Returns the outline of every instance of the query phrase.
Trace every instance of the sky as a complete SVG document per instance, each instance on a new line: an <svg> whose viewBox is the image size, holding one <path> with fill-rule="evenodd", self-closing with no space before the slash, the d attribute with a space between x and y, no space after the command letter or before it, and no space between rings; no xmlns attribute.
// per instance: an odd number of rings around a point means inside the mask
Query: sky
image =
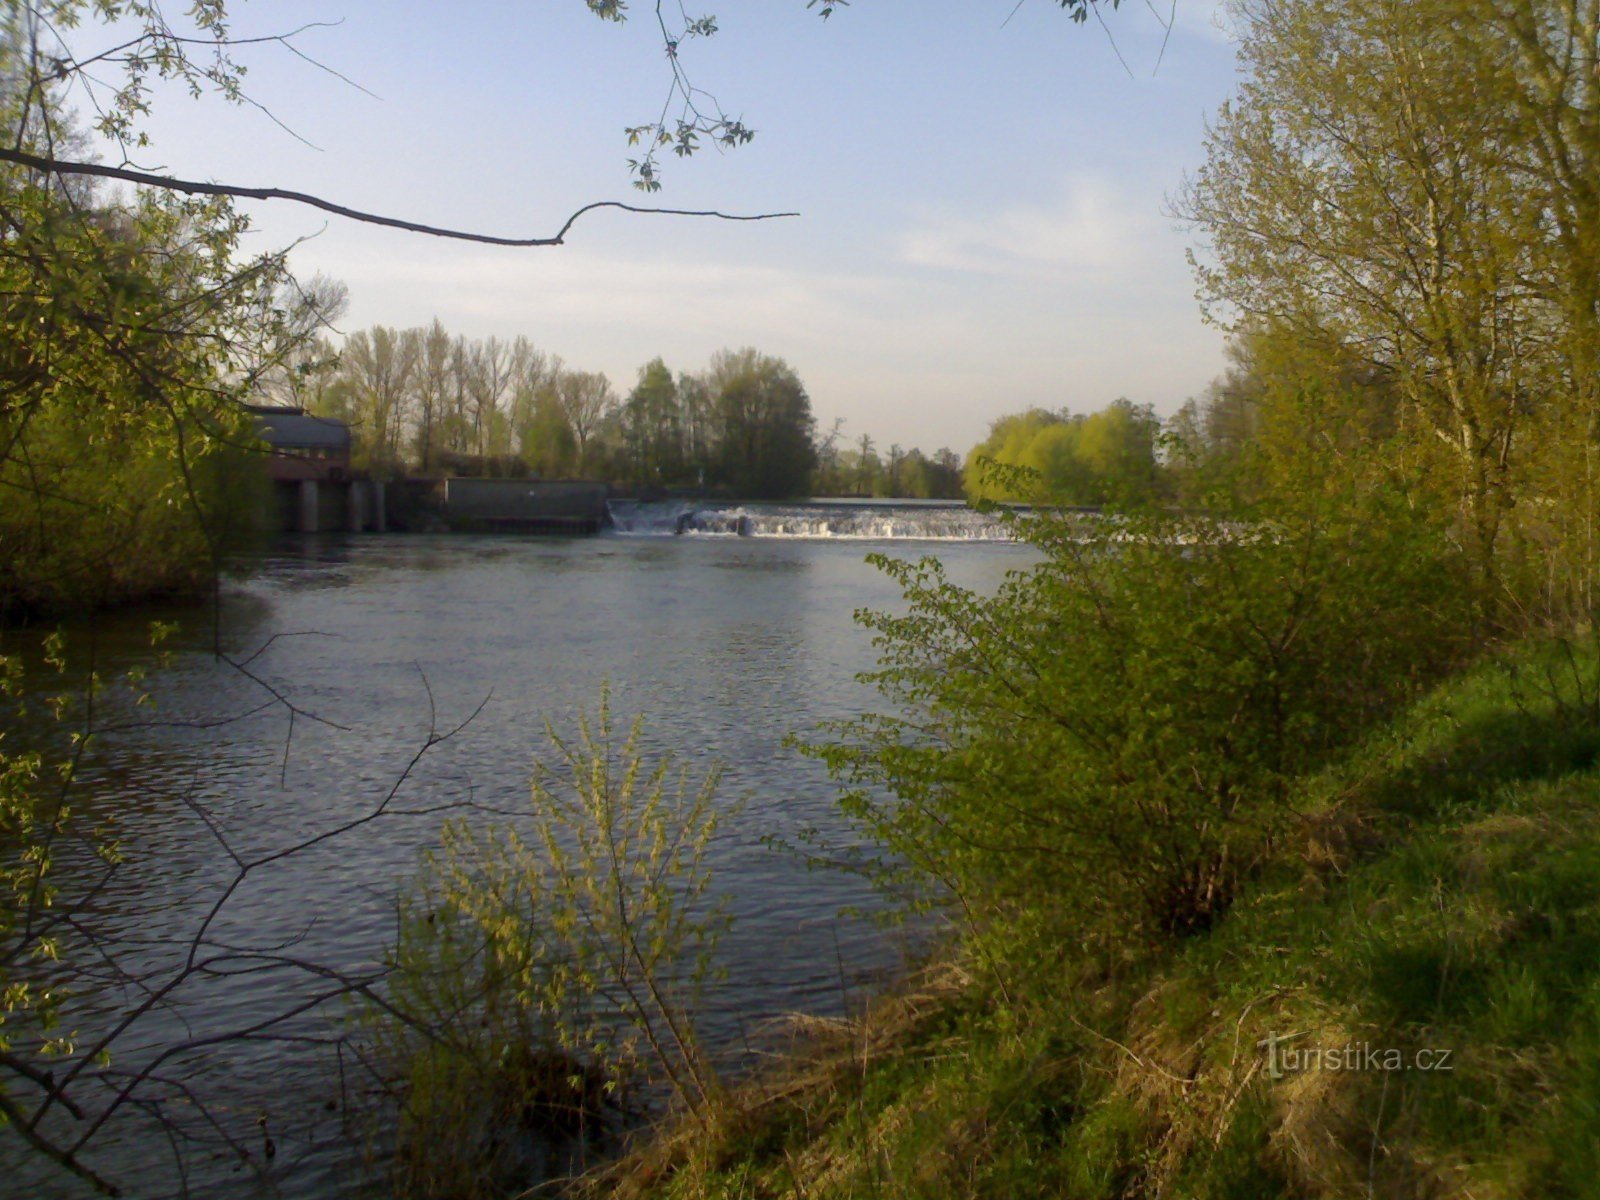
<svg viewBox="0 0 1600 1200"><path fill-rule="evenodd" d="M717 349L749 345L788 360L806 383L821 429L843 417L845 437L966 452L998 416L1032 406L1094 411L1120 395L1168 415L1222 370L1223 335L1202 321L1184 251L1195 239L1164 213L1167 199L1202 162L1204 124L1235 86L1234 56L1217 0L1179 0L1163 53L1168 0L1126 0L1104 23L1075 24L1049 0L857 0L824 21L801 0L727 0L715 6L718 35L684 45L681 58L693 81L758 132L749 146L664 162L663 191L649 197L631 188L623 130L659 114L669 79L651 3L634 0L628 24L600 22L577 0L234 0L234 36L280 34L312 22L292 42L313 63L271 42L240 49L251 105L158 92L138 166L190 177L300 189L354 208L508 237L551 235L577 207L597 199L739 213L798 211L796 218L746 223L604 212L583 218L561 248L495 249L371 227L280 202L241 203L255 223L248 246L263 250L302 238L290 261L301 277L321 272L345 282L351 295L342 330L442 321L454 334L525 336L578 369L604 371L625 394L643 363L659 355L675 370L699 370Z"/></svg>

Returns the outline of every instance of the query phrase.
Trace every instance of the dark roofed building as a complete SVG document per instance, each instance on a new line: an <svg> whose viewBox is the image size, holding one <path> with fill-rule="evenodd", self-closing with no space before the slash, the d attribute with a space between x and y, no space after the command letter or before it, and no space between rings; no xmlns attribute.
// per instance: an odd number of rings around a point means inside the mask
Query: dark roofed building
<svg viewBox="0 0 1600 1200"><path fill-rule="evenodd" d="M271 449L269 472L273 479L282 481L313 480L341 481L349 477L351 437L348 425L337 419L312 416L299 407L252 405L247 407L255 418L259 434Z"/></svg>

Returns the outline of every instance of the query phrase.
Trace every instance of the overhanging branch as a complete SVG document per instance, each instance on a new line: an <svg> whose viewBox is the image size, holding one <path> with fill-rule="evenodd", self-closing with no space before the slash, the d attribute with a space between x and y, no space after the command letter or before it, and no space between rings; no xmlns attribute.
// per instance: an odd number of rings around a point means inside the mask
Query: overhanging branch
<svg viewBox="0 0 1600 1200"><path fill-rule="evenodd" d="M546 237L512 238L448 229L357 210L305 193L279 188L257 188L181 179L127 168L49 158L6 147L0 147L0 162L10 162L39 172L113 179L184 194L218 196L262 200L280 199L312 207L353 220L448 239L519 248L561 245L578 219L591 211L610 208L632 213L714 218L731 221L757 221L799 216L796 212L732 214L714 210L693 210L637 206L617 201L600 201L585 205L571 214L555 235Z"/></svg>

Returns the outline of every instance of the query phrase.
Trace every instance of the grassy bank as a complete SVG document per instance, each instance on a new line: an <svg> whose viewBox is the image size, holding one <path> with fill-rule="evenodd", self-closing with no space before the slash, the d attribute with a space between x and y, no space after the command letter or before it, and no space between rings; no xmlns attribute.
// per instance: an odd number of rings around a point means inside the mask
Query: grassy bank
<svg viewBox="0 0 1600 1200"><path fill-rule="evenodd" d="M802 1027L792 1056L724 1103L707 1125L667 1131L595 1185L602 1194L669 1197L892 1196L1468 1197L1593 1195L1600 1179L1600 733L1592 690L1595 658L1527 647L1441 686L1297 789L1298 825L1210 932L1162 945L1024 946L996 961L954 954L850 1022Z"/></svg>

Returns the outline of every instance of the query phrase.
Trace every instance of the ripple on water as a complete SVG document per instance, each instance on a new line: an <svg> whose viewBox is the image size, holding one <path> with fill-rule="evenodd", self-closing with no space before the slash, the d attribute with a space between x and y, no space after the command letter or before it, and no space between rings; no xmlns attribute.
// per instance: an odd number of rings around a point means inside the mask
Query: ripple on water
<svg viewBox="0 0 1600 1200"><path fill-rule="evenodd" d="M251 579L230 584L224 610L224 637L236 656L264 648L250 670L302 710L292 721L258 684L212 661L201 618L192 619L157 693L162 721L210 723L207 729L160 725L108 736L91 771L85 811L115 817L127 864L92 909L99 930L145 973L171 970L231 875L222 841L243 857L262 855L370 812L393 788L428 735L479 713L460 734L431 751L394 795L393 805L411 812L465 799L513 811L524 802L546 719L564 729L610 685L619 726L641 715L646 752L675 755L696 771L724 764L722 795L744 806L712 847L718 893L727 896L735 922L722 947L729 977L708 999L702 1018L709 1039L735 1049L767 1019L795 1010L838 1012L864 972L896 966L905 948L871 921L841 918L845 906L873 907L873 896L852 876L808 870L799 858L769 848L813 826L847 841L825 773L783 745L785 735L860 711L875 699L854 677L872 665L870 645L851 612L896 604L894 587L864 562L860 544L713 538L550 540L399 537L304 540L264 559ZM376 961L392 929L394 897L437 839L440 815L432 811L382 820L254 873L218 918L214 938L255 947L273 945L348 971ZM241 1043L210 1049L186 1067L248 1137L265 1114L282 1151L266 1184L228 1159L196 1158L195 1195L325 1197L349 1191L353 1160L323 1102L330 1094L330 1061L310 1044ZM316 981L289 974L199 980L139 1028L147 1049L125 1048L128 1064L184 1031L231 1030L270 1018L315 991ZM100 1166L130 1182L129 1195L169 1195L174 1177L155 1130L130 1118L101 1146ZM938 548L956 579L987 587L1028 557L1014 545L956 543ZM103 663L132 662L142 651L145 616L104 621L97 635ZM74 1023L87 1033L128 1000L108 988L79 996ZM328 1016L295 1023L306 1037L326 1034ZM60 1181L19 1168L43 1196Z"/></svg>

